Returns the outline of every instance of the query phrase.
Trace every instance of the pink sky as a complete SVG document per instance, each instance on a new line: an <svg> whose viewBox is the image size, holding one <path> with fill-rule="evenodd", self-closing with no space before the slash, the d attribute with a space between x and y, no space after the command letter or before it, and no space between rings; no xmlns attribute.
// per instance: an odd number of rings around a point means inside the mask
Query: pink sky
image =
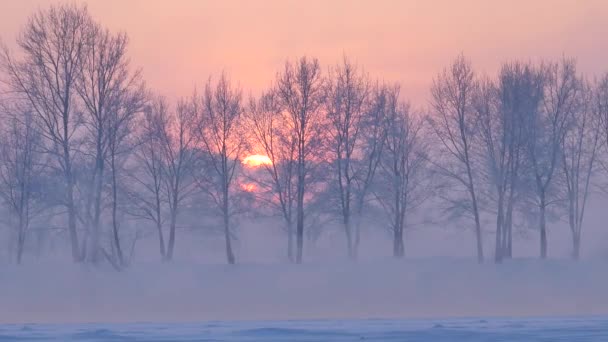
<svg viewBox="0 0 608 342"><path fill-rule="evenodd" d="M248 92L257 93L268 85L286 58L293 58L304 54L317 57L325 67L337 62L344 52L365 67L372 75L402 84L403 94L417 105L425 105L432 78L457 55L462 52L473 61L477 70L493 74L502 61L516 59L558 58L564 54L578 58L580 70L588 75L608 71L608 0L541 0L485 1L481 0L439 1L359 1L353 0L307 1L273 0L262 1L132 0L92 0L87 2L93 16L112 29L126 31L131 38L130 51L133 64L143 68L145 77L150 87L172 98L190 94L194 86L203 84L208 77L224 69ZM57 1L20 0L0 2L0 36L10 46L31 11Z"/></svg>

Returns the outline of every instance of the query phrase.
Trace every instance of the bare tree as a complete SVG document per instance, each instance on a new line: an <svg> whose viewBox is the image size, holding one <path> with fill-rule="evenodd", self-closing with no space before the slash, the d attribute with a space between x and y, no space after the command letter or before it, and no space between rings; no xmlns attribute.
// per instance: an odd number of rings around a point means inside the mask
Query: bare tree
<svg viewBox="0 0 608 342"><path fill-rule="evenodd" d="M483 149L483 157L487 165L486 177L492 192L490 197L495 204L496 224L495 262L499 263L504 258L511 257L512 242L513 213L520 186L520 179L524 162L526 141L525 126L527 114L537 110L542 98L542 86L532 66L519 63L506 63L501 69L497 86L487 79L480 81L475 102L475 106L478 117Z"/></svg>
<svg viewBox="0 0 608 342"><path fill-rule="evenodd" d="M563 177L565 181L568 206L568 220L572 236L573 249L572 257L577 260L580 255L580 244L583 222L586 206L591 189L590 184L595 171L598 148L600 143L601 126L598 121L601 107L597 105L594 89L588 84L583 83L577 102L574 116L562 144L561 153Z"/></svg>
<svg viewBox="0 0 608 342"><path fill-rule="evenodd" d="M535 194L539 212L540 244L540 257L544 259L547 255L546 211L548 206L554 203L557 199L555 186L557 171L561 164L561 151L568 128L569 123L576 107L580 83L576 73L576 68L574 60L564 60L560 63L542 64L540 72L544 84L543 96L540 110L530 111L525 126L527 130L527 157L531 164L531 171L535 187Z"/></svg>
<svg viewBox="0 0 608 342"><path fill-rule="evenodd" d="M473 101L475 90L475 78L470 63L461 55L455 61L450 68L446 69L435 79L431 90L432 96L432 113L429 120L440 146L438 151L439 155L434 163L439 173L456 184L462 186L466 191L468 198L466 209L472 213L475 225L475 233L478 261L483 262L483 248L478 199L473 151L473 140L477 130L476 117L473 107Z"/></svg>
<svg viewBox="0 0 608 342"><path fill-rule="evenodd" d="M41 152L41 139L34 120L34 116L30 109L26 106L17 103L12 105L2 105L4 126L0 138L0 195L8 209L9 221L15 230L16 234L15 255L17 264L21 264L27 236L31 220L47 206L43 202L41 179L41 174L46 168L46 158Z"/></svg>
<svg viewBox="0 0 608 342"><path fill-rule="evenodd" d="M78 80L76 89L82 100L85 114L84 123L88 131L86 139L91 147L94 164L91 181L93 190L89 197L93 208L89 204L87 212L92 228L91 241L88 251L90 261L96 262L99 256L100 220L102 209L102 200L104 180L106 168L106 161L110 159L111 164L112 185L113 239L121 264L123 259L119 243L115 220L116 216L115 199L115 183L116 169L115 160L118 144L124 140L124 127L143 104L143 84L139 71L131 72L127 55L128 37L123 33L113 35L106 29L97 26L91 28L93 38L89 47L83 57L83 70Z"/></svg>
<svg viewBox="0 0 608 342"><path fill-rule="evenodd" d="M154 222L159 236L160 253L164 260L168 261L172 260L174 251L177 222L183 202L193 194L194 186L192 171L196 161L196 113L183 103L179 104L176 112L171 112L165 99L157 96L145 109L137 151L135 158L141 164L129 173L129 178L135 182L128 191L128 195L134 203L135 207L131 214ZM169 225L169 236L166 242L163 227L168 219Z"/></svg>
<svg viewBox="0 0 608 342"><path fill-rule="evenodd" d="M366 74L344 57L342 63L331 69L326 84L327 91L326 98L327 115L330 123L332 139L330 145L332 156L332 183L336 183L336 193L338 200L340 215L345 234L348 257L355 258L353 228L353 215L356 210L357 198L356 186L359 178L368 176L364 169L368 166L362 159L364 155L365 142L363 135L364 125L368 123L365 116L371 113L369 109L370 85Z"/></svg>
<svg viewBox="0 0 608 342"><path fill-rule="evenodd" d="M288 119L281 110L279 100L275 91L271 91L261 96L259 100L251 99L247 113L248 125L255 146L259 146L260 152L269 158L269 162L261 165L268 177L258 177L254 180L259 185L264 203L270 206L273 211L279 212L284 221L287 235L287 256L291 262L295 261L293 250L294 224L294 210L296 198L295 180L296 166L296 140L291 131L285 129Z"/></svg>
<svg viewBox="0 0 608 342"><path fill-rule="evenodd" d="M164 260L167 260L167 248L163 229L166 222L167 200L165 186L167 176L163 150L163 142L160 136L166 130L169 123L168 105L165 99L161 97L155 97L145 108L143 116L138 122L138 138L133 156L133 162L126 174L128 184L126 193L131 204L130 214L137 218L147 220L153 223L158 235L160 257Z"/></svg>
<svg viewBox="0 0 608 342"><path fill-rule="evenodd" d="M399 102L399 90L391 93L387 102L386 119L382 122L386 127L386 140L380 166L380 178L385 181L378 188L376 195L379 202L389 218L391 228L393 235L393 256L400 258L404 256L404 231L408 225L406 221L410 213L427 198L430 192L425 181L425 168L428 158L425 152L425 143L423 135L423 121L412 113L409 104Z"/></svg>
<svg viewBox="0 0 608 342"><path fill-rule="evenodd" d="M593 106L597 122L600 127L600 138L601 140L599 148L600 156L603 158L598 158L598 164L604 172L608 171L608 164L605 162L608 145L608 73L606 73L598 80L595 89L595 93L593 101L594 102ZM599 188L604 192L606 192L604 184L599 184Z"/></svg>
<svg viewBox="0 0 608 342"><path fill-rule="evenodd" d="M133 134L133 124L135 119L135 115L142 110L146 98L144 93L137 91L127 96L121 106L114 111L111 120L109 130L108 156L111 175L111 192L112 230L113 240L119 263L123 265L125 264L124 254L120 243L119 226L119 221L117 217L119 198L119 181L124 170L124 164L132 153L131 148L135 147L136 142L131 135Z"/></svg>
<svg viewBox="0 0 608 342"><path fill-rule="evenodd" d="M196 160L197 154L195 150L197 141L197 113L189 108L185 103L181 103L177 106L177 110L166 117L166 121L159 127L157 132L163 157L164 171L166 175L164 179L169 209L169 239L167 245L167 249L166 260L172 260L174 251L177 220L181 207L185 199L192 195L194 188L192 173Z"/></svg>
<svg viewBox="0 0 608 342"><path fill-rule="evenodd" d="M296 139L296 262L301 264L303 253L304 231L304 204L307 187L307 175L311 166L311 162L320 145L321 130L323 121L321 110L323 102L323 79L318 61L304 57L293 63L287 62L283 71L277 75L277 93L280 100L282 109L288 114L287 128Z"/></svg>
<svg viewBox="0 0 608 342"><path fill-rule="evenodd" d="M236 263L231 240L232 232L231 218L235 210L235 192L239 191L234 186L242 157L246 147L246 142L241 119L243 111L241 90L232 86L226 75L222 74L215 86L209 79L198 111L195 104L193 109L200 117L199 137L201 142L204 154L203 159L205 168L197 173L197 182L201 190L208 194L221 213L225 240L227 263L232 264ZM195 102L199 99L193 98Z"/></svg>
<svg viewBox="0 0 608 342"><path fill-rule="evenodd" d="M361 131L361 139L363 140L360 152L361 156L357 163L361 164L357 168L358 175L355 179L355 208L354 257L357 258L360 242L362 221L364 212L374 184L375 176L383 155L387 132L387 126L385 123L391 102L390 99L394 98L399 91L399 87L376 84L372 89L367 113L363 116Z"/></svg>
<svg viewBox="0 0 608 342"><path fill-rule="evenodd" d="M510 174L510 165L513 161L511 150L515 141L510 139L514 131L509 114L499 110L498 89L489 79L483 79L479 83L474 103L480 126L480 135L483 147L483 158L487 161L488 167L486 175L492 195L488 196L496 201L496 235L495 262L501 262L505 251L504 244L506 240L505 209L509 191L513 191L509 184Z"/></svg>
<svg viewBox="0 0 608 342"><path fill-rule="evenodd" d="M23 56L21 61L14 60L5 48L3 63L12 89L25 95L42 125L40 132L50 143L49 153L55 156L64 176L65 186L65 204L68 216L68 221L73 261L80 261L84 257L80 249L76 226L77 215L74 199L75 177L73 171L73 160L75 152L75 135L81 122L76 109L76 82L82 70L83 58L91 42L92 22L86 7L71 5L55 5L46 10L41 10L30 17L28 23L18 38L17 42Z"/></svg>

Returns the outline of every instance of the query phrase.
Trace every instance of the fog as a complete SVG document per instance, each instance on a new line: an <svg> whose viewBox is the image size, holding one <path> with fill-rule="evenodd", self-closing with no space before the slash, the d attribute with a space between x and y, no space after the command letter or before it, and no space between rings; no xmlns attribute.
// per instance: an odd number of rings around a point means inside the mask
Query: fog
<svg viewBox="0 0 608 342"><path fill-rule="evenodd" d="M605 291L608 279L600 270L605 268L605 262L590 262L578 263L559 261L515 260L498 268L493 265L478 265L468 260L448 258L432 258L420 260L397 261L388 259L357 263L309 263L295 267L278 264L244 264L230 267L222 265L201 265L197 263L176 262L172 264L137 263L126 273L70 265L40 264L23 268L3 267L2 287L3 307L0 313L0 321L5 323L162 322L217 320L341 319L358 318L439 318L454 317L588 315L606 314L608 299Z"/></svg>
<svg viewBox="0 0 608 342"><path fill-rule="evenodd" d="M140 54L130 52L134 39L105 22L84 4L59 3L31 10L15 38L3 38L0 59L0 323L163 322L242 320L593 315L608 315L608 245L606 184L608 177L608 67L601 70L579 62L579 54L501 55L492 72L463 53L440 57L448 61L425 77L424 92L429 94L427 104L407 82L387 80L381 72L346 53L332 59L318 59L314 49L295 56L287 55L264 76L269 80L262 86L244 73L217 67L201 78L193 75L188 91L153 81L139 67ZM166 61L166 65L179 65L177 57Z"/></svg>
<svg viewBox="0 0 608 342"><path fill-rule="evenodd" d="M538 242L536 234L517 239L516 258L501 265L476 263L469 231L453 227L424 227L409 233L406 239L406 260L395 260L390 255L391 238L376 226L376 236L366 237L358 263L346 260L342 234L337 230L306 249L307 261L301 265L290 264L285 259L283 236L277 232L278 228L242 225L236 250L240 261L238 265L225 265L221 239L194 234L180 234L175 260L169 263L159 261L155 241L141 241L129 268L119 273L108 265L82 265L69 263L69 253L41 258L28 257L21 266L6 263L6 258L2 258L0 281L1 304L0 323L185 322L229 320L325 319L486 317L491 316L510 317L576 315L605 315L608 307L605 237L601 229L585 233L583 259L577 262L569 259L571 246L565 227L556 226L551 229L552 252L550 261L537 260Z"/></svg>

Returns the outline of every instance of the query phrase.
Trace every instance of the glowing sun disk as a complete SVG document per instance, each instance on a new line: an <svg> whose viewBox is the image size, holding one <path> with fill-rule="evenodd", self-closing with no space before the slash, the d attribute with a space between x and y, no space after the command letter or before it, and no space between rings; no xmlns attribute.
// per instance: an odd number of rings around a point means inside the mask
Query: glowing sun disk
<svg viewBox="0 0 608 342"><path fill-rule="evenodd" d="M263 165L268 165L272 164L272 162L268 156L262 155L254 154L256 155L250 155L243 159L243 164L249 167L257 167Z"/></svg>

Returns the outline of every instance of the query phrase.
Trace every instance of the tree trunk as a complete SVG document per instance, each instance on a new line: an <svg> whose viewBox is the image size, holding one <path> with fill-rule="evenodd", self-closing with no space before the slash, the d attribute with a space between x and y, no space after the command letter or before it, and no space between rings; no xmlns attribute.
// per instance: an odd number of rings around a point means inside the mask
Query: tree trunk
<svg viewBox="0 0 608 342"><path fill-rule="evenodd" d="M175 242L175 233L176 225L177 213L175 209L173 209L171 214L170 223L170 228L169 237L166 255L165 258L166 261L171 261L173 257L173 254Z"/></svg>
<svg viewBox="0 0 608 342"><path fill-rule="evenodd" d="M223 195L223 219L225 239L225 243L227 260L228 264L235 264L235 257L232 248L230 231L229 220L229 212L228 189L228 184L225 179L224 184Z"/></svg>
<svg viewBox="0 0 608 342"><path fill-rule="evenodd" d="M70 152L70 147L68 142L62 142L64 175L67 187L66 207L68 214L68 228L70 236L72 257L74 262L81 262L84 257L84 252L81 252L79 248L79 242L76 227L76 210L74 202L74 178L72 172L72 168ZM63 120L62 124L63 134L66 139L69 135L69 130L66 113L68 113L68 103L64 98L63 109ZM83 243L83 248L87 245Z"/></svg>
<svg viewBox="0 0 608 342"><path fill-rule="evenodd" d="M544 196L545 195L541 196L540 211L540 259L546 259L547 255L547 247L546 224L546 205Z"/></svg>
<svg viewBox="0 0 608 342"><path fill-rule="evenodd" d="M178 198L179 181L180 180L176 179L173 184L172 198L171 199L172 205L170 205L171 212L170 223L170 228L168 245L167 249L166 260L168 261L172 260L173 256L175 241L176 227L179 201Z"/></svg>
<svg viewBox="0 0 608 342"><path fill-rule="evenodd" d="M495 253L495 263L501 263L503 258L504 252L504 236L503 232L504 228L504 211L503 213L504 192L501 191L498 196L499 197L498 202L498 211L496 219L496 230Z"/></svg>
<svg viewBox="0 0 608 342"><path fill-rule="evenodd" d="M297 208L297 215L296 238L296 263L301 265L303 254L304 226L303 203L303 197L298 193Z"/></svg>
<svg viewBox="0 0 608 342"><path fill-rule="evenodd" d="M166 254L164 236L162 230L162 226L159 219L156 223L156 227L158 232L160 248L160 250L161 257L164 261L166 258Z"/></svg>
<svg viewBox="0 0 608 342"><path fill-rule="evenodd" d="M224 228L225 238L226 252L227 260L228 264L235 264L235 257L233 253L231 242L229 223L229 216L227 212L224 212Z"/></svg>
<svg viewBox="0 0 608 342"><path fill-rule="evenodd" d="M287 222L287 254L289 262L294 262L293 240L293 227L291 222Z"/></svg>
<svg viewBox="0 0 608 342"><path fill-rule="evenodd" d="M102 188L104 169L103 164L103 160L102 162L98 156L96 163L96 169L94 179L94 213L92 229L92 233L91 246L89 249L89 261L96 264L99 260L100 236L100 226L101 206Z"/></svg>
<svg viewBox="0 0 608 342"><path fill-rule="evenodd" d="M477 250L477 257L478 263L483 263L484 256L483 253L483 243L482 238L480 221L478 209L477 200L474 187L472 171L471 170L466 143L465 144L465 155L467 174L469 185L468 187L471 198L475 223L476 246Z"/></svg>
<svg viewBox="0 0 608 342"><path fill-rule="evenodd" d="M117 182L116 178L115 157L113 153L112 155L111 165L112 169L112 223L113 231L114 243L117 253L118 258L118 262L120 266L124 266L124 259L120 243L119 235L118 231L117 212Z"/></svg>
<svg viewBox="0 0 608 342"><path fill-rule="evenodd" d="M512 240L513 242L512 235L512 219L509 218L507 226L506 225L507 231L507 244L506 257L510 259L514 258L513 257L512 246Z"/></svg>
<svg viewBox="0 0 608 342"><path fill-rule="evenodd" d="M18 219L17 242L16 260L17 264L21 264L22 258L25 242L25 237L27 226L26 224L27 218L25 214L25 209L28 204L28 200L26 197L25 192L26 192L24 183L20 181L20 191L21 195L19 200ZM9 226L12 226L12 221L9 217Z"/></svg>
<svg viewBox="0 0 608 342"><path fill-rule="evenodd" d="M159 238L160 250L161 258L162 260L166 260L166 252L165 245L164 236L162 228L161 214L160 203L160 197L158 193L158 191L155 195L156 206L155 209L155 221L158 234Z"/></svg>
<svg viewBox="0 0 608 342"><path fill-rule="evenodd" d="M508 257L508 231L506 219L503 215L503 220L501 230L502 237L501 238L501 261Z"/></svg>
<svg viewBox="0 0 608 342"><path fill-rule="evenodd" d="M473 206L475 222L476 226L475 229L477 248L477 257L478 263L483 263L484 256L483 253L483 248L480 221L476 200L474 198L473 202Z"/></svg>
<svg viewBox="0 0 608 342"><path fill-rule="evenodd" d="M580 231L578 232L573 232L573 259L575 260L579 260L580 256Z"/></svg>
<svg viewBox="0 0 608 342"><path fill-rule="evenodd" d="M16 261L18 265L22 263L22 257L24 249L25 239L25 229L23 225L22 219L20 218L18 235L17 250L17 259Z"/></svg>
<svg viewBox="0 0 608 342"><path fill-rule="evenodd" d="M569 220L569 224L572 235L572 257L574 260L578 260L580 256L580 227L576 218L576 211L574 205L575 199L575 195L569 192L569 214L568 216Z"/></svg>
<svg viewBox="0 0 608 342"><path fill-rule="evenodd" d="M353 246L353 260L358 260L360 241L360 231L361 221L360 216L362 216L358 213L356 214L355 223L355 234Z"/></svg>
<svg viewBox="0 0 608 342"><path fill-rule="evenodd" d="M297 197L297 211L296 234L296 263L301 265L303 257L304 229L304 191L305 187L304 162L304 158L302 155L304 147L302 145L299 152L298 174Z"/></svg>
<svg viewBox="0 0 608 342"><path fill-rule="evenodd" d="M66 203L68 214L68 228L70 236L71 248L72 254L72 258L74 262L82 262L82 256L81 252L79 248L79 244L77 232L76 227L76 215L73 194L74 188L72 176L70 171L66 171L67 185L67 203Z"/></svg>
<svg viewBox="0 0 608 342"><path fill-rule="evenodd" d="M513 204L514 200L511 194L508 205L507 210L504 227L502 228L506 230L506 248L504 257L511 259L512 257L512 230Z"/></svg>
<svg viewBox="0 0 608 342"><path fill-rule="evenodd" d="M394 230L393 251L393 256L397 258L402 258L404 255L404 249L403 232L403 228L401 227L396 227L395 232Z"/></svg>
<svg viewBox="0 0 608 342"><path fill-rule="evenodd" d="M352 234L350 219L347 215L344 219L343 225L344 227L346 240L347 254L349 259L354 259L353 245L353 241Z"/></svg>

